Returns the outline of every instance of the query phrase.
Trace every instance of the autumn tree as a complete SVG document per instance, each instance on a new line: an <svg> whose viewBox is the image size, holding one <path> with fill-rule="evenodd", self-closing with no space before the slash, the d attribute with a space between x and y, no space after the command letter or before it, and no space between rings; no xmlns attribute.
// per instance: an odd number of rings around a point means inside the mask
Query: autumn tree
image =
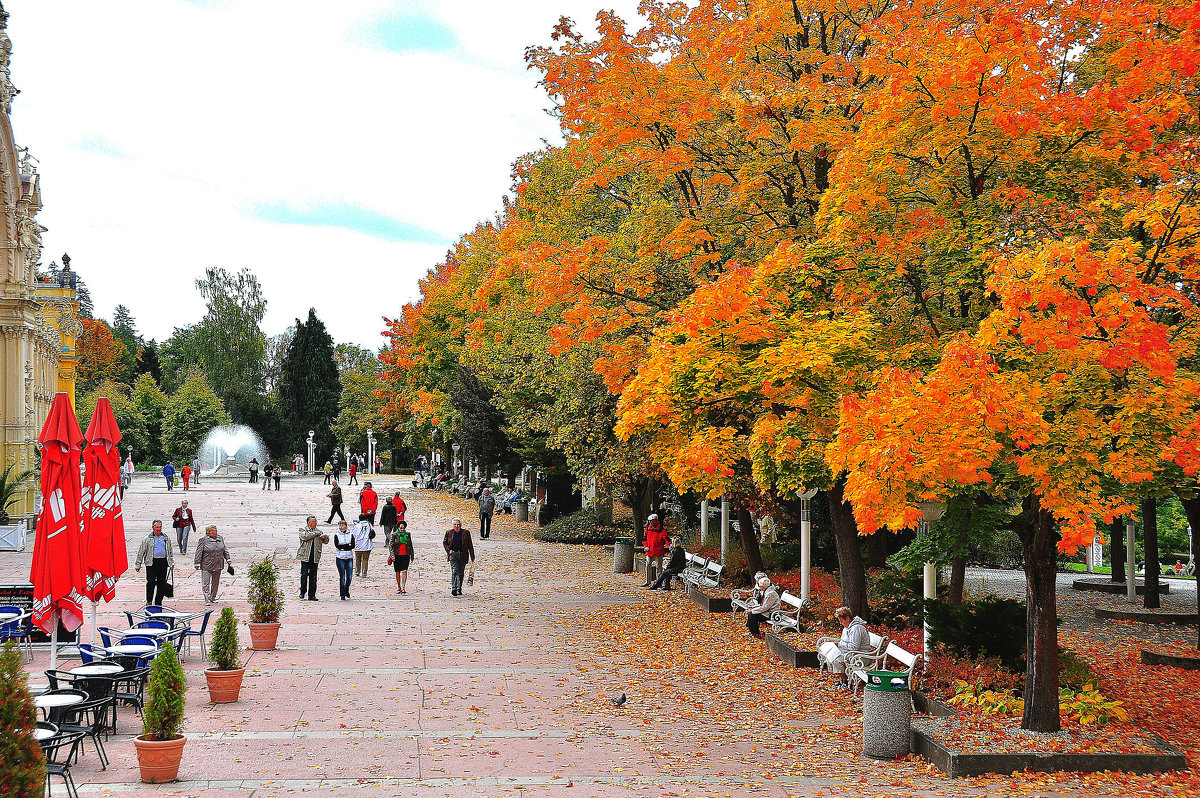
<svg viewBox="0 0 1200 798"><path fill-rule="evenodd" d="M117 380L121 375L125 354L125 348L114 336L111 328L101 320L81 319L83 332L76 344L76 366L77 384L81 390L90 390L106 380Z"/></svg>

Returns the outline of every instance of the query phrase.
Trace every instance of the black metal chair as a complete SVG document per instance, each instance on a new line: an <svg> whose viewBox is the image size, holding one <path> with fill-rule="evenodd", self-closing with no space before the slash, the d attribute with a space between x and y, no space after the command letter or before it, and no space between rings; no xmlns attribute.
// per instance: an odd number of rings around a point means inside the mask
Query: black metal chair
<svg viewBox="0 0 1200 798"><path fill-rule="evenodd" d="M41 741L47 777L46 782L46 792L48 796L52 794L50 777L57 776L63 778L69 798L80 798L70 772L71 763L76 757L77 750L84 737L83 733L61 734Z"/></svg>
<svg viewBox="0 0 1200 798"><path fill-rule="evenodd" d="M112 696L112 731L116 733L116 705L120 704L133 707L140 717L144 703L144 693L150 670L149 667L131 669L115 676L115 687Z"/></svg>
<svg viewBox="0 0 1200 798"><path fill-rule="evenodd" d="M57 725L58 725L65 712L72 707L89 699L88 693L80 689L64 688L66 689L52 689L43 693L41 697L60 695L74 696L79 698L79 701L61 706L52 706L46 709L46 720Z"/></svg>
<svg viewBox="0 0 1200 798"><path fill-rule="evenodd" d="M58 725L60 733L70 734L78 733L91 738L101 761L102 769L106 769L109 761L101 737L107 738L110 697L93 698L83 703L64 708L61 721ZM79 755L84 750L84 746L78 746L74 754Z"/></svg>

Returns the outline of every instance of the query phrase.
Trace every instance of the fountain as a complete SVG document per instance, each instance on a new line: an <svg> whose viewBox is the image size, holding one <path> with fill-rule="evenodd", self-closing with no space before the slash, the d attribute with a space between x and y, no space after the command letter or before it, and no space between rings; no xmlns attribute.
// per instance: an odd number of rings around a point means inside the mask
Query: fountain
<svg viewBox="0 0 1200 798"><path fill-rule="evenodd" d="M201 471L203 478L213 478L248 479L250 472L247 464L251 458L255 458L261 464L265 464L267 457L267 451L261 439L250 427L243 425L227 425L212 428L200 449Z"/></svg>

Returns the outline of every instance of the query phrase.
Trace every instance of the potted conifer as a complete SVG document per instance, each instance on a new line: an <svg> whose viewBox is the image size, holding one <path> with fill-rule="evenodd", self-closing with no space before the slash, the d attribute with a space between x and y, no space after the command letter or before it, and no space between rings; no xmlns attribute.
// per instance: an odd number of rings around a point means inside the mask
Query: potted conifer
<svg viewBox="0 0 1200 798"><path fill-rule="evenodd" d="M265 651L275 649L280 627L279 620L283 605L283 596L278 587L278 568L272 559L268 556L254 563L249 570L250 585L248 593L248 602L250 606L250 616L249 625L252 649Z"/></svg>
<svg viewBox="0 0 1200 798"><path fill-rule="evenodd" d="M236 617L231 607L225 607L218 618L209 652L209 659L212 664L205 672L212 703L228 703L237 701L245 669L239 667L238 653L239 647Z"/></svg>
<svg viewBox="0 0 1200 798"><path fill-rule="evenodd" d="M173 645L165 645L152 664L147 687L147 698L143 710L143 734L134 739L142 780L146 783L161 783L176 780L186 738L182 733L185 709L186 677Z"/></svg>
<svg viewBox="0 0 1200 798"><path fill-rule="evenodd" d="M45 778L45 766L40 746L32 734L38 717L30 694L20 652L11 641L5 643L0 655L0 764L4 777L0 785L0 794L8 798L42 798Z"/></svg>

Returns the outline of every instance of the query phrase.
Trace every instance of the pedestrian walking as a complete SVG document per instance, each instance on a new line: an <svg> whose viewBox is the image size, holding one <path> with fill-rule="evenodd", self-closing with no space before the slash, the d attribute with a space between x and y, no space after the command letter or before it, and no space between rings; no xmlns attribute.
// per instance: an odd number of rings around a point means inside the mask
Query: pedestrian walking
<svg viewBox="0 0 1200 798"><path fill-rule="evenodd" d="M297 554L297 558L300 562L300 586L299 599L304 600L317 601L316 594L317 569L321 556L322 544L329 542L329 537L318 530L316 517L309 515L306 521L306 525L299 530L300 545Z"/></svg>
<svg viewBox="0 0 1200 798"><path fill-rule="evenodd" d="M182 467L181 472L184 491L188 491L191 477L192 475L192 470L190 465L185 463Z"/></svg>
<svg viewBox="0 0 1200 798"><path fill-rule="evenodd" d="M652 514L648 517L644 543L646 558L645 580L641 587L649 587L655 583L658 574L662 568L662 562L668 538L664 530L657 514Z"/></svg>
<svg viewBox="0 0 1200 798"><path fill-rule="evenodd" d="M162 605L169 570L173 568L173 547L169 538L164 535L162 529L162 521L156 519L152 525L152 532L140 543L135 562L135 571L140 571L144 563L147 569L146 600L147 605Z"/></svg>
<svg viewBox="0 0 1200 798"><path fill-rule="evenodd" d="M121 498L123 499L124 490L130 486L135 468L134 467L131 457L128 456L122 469L121 494Z"/></svg>
<svg viewBox="0 0 1200 798"><path fill-rule="evenodd" d="M271 484L271 479L273 472L273 465L269 457L264 466L262 484L261 490L270 490Z"/></svg>
<svg viewBox="0 0 1200 798"><path fill-rule="evenodd" d="M255 457L252 457L249 462L248 465L250 472L249 484L255 483L258 479L259 463Z"/></svg>
<svg viewBox="0 0 1200 798"><path fill-rule="evenodd" d="M201 484L200 476L201 466L200 462L197 458L193 460L191 467L192 471L191 477L194 484L199 485Z"/></svg>
<svg viewBox="0 0 1200 798"><path fill-rule="evenodd" d="M168 491L173 490L175 471L174 465L169 460L162 470L162 472L166 481Z"/></svg>
<svg viewBox="0 0 1200 798"><path fill-rule="evenodd" d="M408 532L406 522L400 520L395 530L387 540L387 544L389 553L388 564L393 566L395 572L398 589L398 594L406 594L406 587L407 571L412 561L416 560L411 537Z"/></svg>
<svg viewBox="0 0 1200 798"><path fill-rule="evenodd" d="M341 508L343 497L342 491L335 477L330 493L326 495L331 501L331 512L327 523L332 523L335 513L342 521L346 521Z"/></svg>
<svg viewBox="0 0 1200 798"><path fill-rule="evenodd" d="M480 539L486 539L490 538L491 524L496 505L495 499L492 495L488 487L484 487L478 501L480 524Z"/></svg>
<svg viewBox="0 0 1200 798"><path fill-rule="evenodd" d="M334 534L335 560L339 577L339 593L341 601L349 599L355 553L355 536L347 527L346 520L339 521L338 532Z"/></svg>
<svg viewBox="0 0 1200 798"><path fill-rule="evenodd" d="M274 489L278 492L280 488L281 478L281 467L277 464L274 469L273 477L274 485Z"/></svg>
<svg viewBox="0 0 1200 798"><path fill-rule="evenodd" d="M397 516L397 521L404 521L407 508L406 504L400 495L400 491L396 491L391 501L391 503L395 509Z"/></svg>
<svg viewBox="0 0 1200 798"><path fill-rule="evenodd" d="M354 554L355 575L365 578L367 574L367 570L370 556L373 550L373 541L376 535L373 525L367 519L361 519L352 527L355 541Z"/></svg>
<svg viewBox="0 0 1200 798"><path fill-rule="evenodd" d="M331 484L331 481L333 470L331 463L327 460L324 467L324 484Z"/></svg>
<svg viewBox="0 0 1200 798"><path fill-rule="evenodd" d="M379 515L379 521L385 536L385 546L390 547L391 536L397 525L398 518L395 506L391 501L385 501Z"/></svg>
<svg viewBox="0 0 1200 798"><path fill-rule="evenodd" d="M348 485L357 484L357 462L353 459L349 465L349 478Z"/></svg>
<svg viewBox="0 0 1200 798"><path fill-rule="evenodd" d="M470 531L462 528L461 518L455 518L451 529L447 530L444 536L443 544L451 567L451 586L452 596L461 596L465 570L468 560L472 563L476 560Z"/></svg>
<svg viewBox="0 0 1200 798"><path fill-rule="evenodd" d="M189 507L188 502L185 498L173 513L173 527L176 531L180 554L186 554L190 535L196 528L196 524L192 510Z"/></svg>
<svg viewBox="0 0 1200 798"><path fill-rule="evenodd" d="M378 507L378 497L376 492L373 488L371 480L367 480L359 495L361 517L369 521L373 527L376 522L376 515Z"/></svg>
<svg viewBox="0 0 1200 798"><path fill-rule="evenodd" d="M217 600L221 571L227 568L229 573L233 574L231 558L223 538L218 533L216 525L210 524L205 527L206 535L200 539L195 548L194 563L201 576L201 584L206 606L210 606Z"/></svg>

